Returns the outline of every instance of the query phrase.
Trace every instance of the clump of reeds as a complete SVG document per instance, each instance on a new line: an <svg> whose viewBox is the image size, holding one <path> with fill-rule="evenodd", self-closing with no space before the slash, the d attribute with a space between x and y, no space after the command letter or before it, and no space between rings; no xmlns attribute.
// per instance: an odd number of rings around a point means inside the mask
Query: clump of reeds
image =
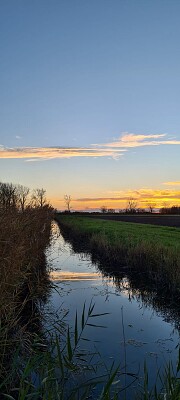
<svg viewBox="0 0 180 400"><path fill-rule="evenodd" d="M36 312L35 302L45 291L45 285L42 283L48 282L46 269L44 265L44 253L50 238L51 221L53 216L53 209L47 205L40 207L29 207L22 211L15 207L1 208L0 213L0 223L1 227L0 242L0 355L0 380L2 380L11 368L12 357L20 345L26 346L30 339L26 325L31 323L35 316ZM37 314L36 316L36 323L38 324Z"/></svg>
<svg viewBox="0 0 180 400"><path fill-rule="evenodd" d="M73 327L65 326L63 337L57 324L52 333L45 340L37 335L34 338L29 352L20 353L18 348L14 355L12 362L11 374L9 374L4 378L4 382L0 383L0 392L3 399L18 400L25 400L29 399L36 400L44 399L55 400L84 400L90 398L94 400L117 400L126 399L127 390L131 384L132 386L131 392L133 400L179 400L180 396L180 384L179 380L180 362L180 353L176 369L170 362L166 365L164 371L157 370L157 379L154 385L150 381L148 367L144 363L144 373L142 378L135 374L124 371L124 366L121 370L121 364L124 365L121 359L119 365L107 366L96 348L89 350L85 349L85 343L89 343L91 340L87 333L86 328L90 326L95 329L104 328L99 323L99 317L107 313L96 313L94 307L95 305L91 302L88 308L84 302L82 312L76 312ZM125 373L133 380L125 386L122 385L123 379ZM12 378L11 386L8 384ZM98 323L95 322L98 316ZM138 385L134 386L135 381Z"/></svg>
<svg viewBox="0 0 180 400"><path fill-rule="evenodd" d="M84 343L88 343L91 339L87 337L86 327L90 326L96 328L104 328L95 322L96 318L108 313L97 314L94 310L95 305L91 302L88 308L84 302L83 308L81 313L76 312L73 329L67 326L62 337L62 333L59 333L59 326L56 325L52 333L48 333L45 340L37 335L34 338L29 352L21 354L18 348L13 358L11 372L4 378L4 382L0 383L0 393L2 393L4 398L23 400L29 398L35 400L44 399L55 400L59 399L64 400L70 399L75 400L84 400L87 398L92 398L101 400L110 399L110 392L112 395L111 399L117 399L116 394L116 386L112 387L115 378L120 372L119 368L112 365L110 369L104 365L104 371L99 374L98 366L103 364L97 349L86 350ZM10 383L11 376L12 378L11 385L7 385ZM92 394L95 389L95 397ZM116 385L120 382L118 378ZM18 378L15 383L16 376Z"/></svg>

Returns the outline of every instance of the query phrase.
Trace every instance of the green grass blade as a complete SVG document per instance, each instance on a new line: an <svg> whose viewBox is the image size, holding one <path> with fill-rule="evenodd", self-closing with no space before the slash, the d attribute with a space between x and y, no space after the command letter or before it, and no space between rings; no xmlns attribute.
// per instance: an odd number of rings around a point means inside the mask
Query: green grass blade
<svg viewBox="0 0 180 400"><path fill-rule="evenodd" d="M87 323L87 327L88 326L99 328L107 328L107 327L103 325L99 325L95 324Z"/></svg>
<svg viewBox="0 0 180 400"><path fill-rule="evenodd" d="M85 321L85 301L84 303L83 310L81 320L81 325L82 331L84 329Z"/></svg>
<svg viewBox="0 0 180 400"><path fill-rule="evenodd" d="M94 309L95 305L96 304L91 302L93 301L91 299L90 305L88 311L88 317L90 317Z"/></svg>
<svg viewBox="0 0 180 400"><path fill-rule="evenodd" d="M59 364L62 376L63 378L64 376L64 369L61 353L61 351L58 338L56 334L56 345L58 357Z"/></svg>
<svg viewBox="0 0 180 400"><path fill-rule="evenodd" d="M109 395L109 391L114 380L116 375L117 375L118 369L119 371L119 365L115 370L110 377L103 390L102 397L100 398L104 400L106 398L108 399L109 397L104 397L107 396L108 393Z"/></svg>
<svg viewBox="0 0 180 400"><path fill-rule="evenodd" d="M77 318L77 312L76 310L75 324L74 335L75 347L77 345L78 341L78 326L77 321L78 323Z"/></svg>
<svg viewBox="0 0 180 400"><path fill-rule="evenodd" d="M69 328L68 326L67 337L67 349L69 361L73 360L72 359L73 354L71 345L70 334Z"/></svg>
<svg viewBox="0 0 180 400"><path fill-rule="evenodd" d="M89 315L90 318L94 317L105 316L103 315L108 315L111 313L106 312L105 313L93 314Z"/></svg>

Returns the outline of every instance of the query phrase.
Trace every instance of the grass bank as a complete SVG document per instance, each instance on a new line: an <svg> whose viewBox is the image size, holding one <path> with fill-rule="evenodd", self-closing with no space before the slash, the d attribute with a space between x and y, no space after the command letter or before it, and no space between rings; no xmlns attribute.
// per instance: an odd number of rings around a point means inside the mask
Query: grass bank
<svg viewBox="0 0 180 400"><path fill-rule="evenodd" d="M110 221L67 215L56 214L56 219L65 230L76 240L80 243L86 241L86 246L89 251L95 254L107 263L113 265L113 272L118 272L121 266L127 265L130 269L143 274L158 287L174 296L180 296L180 229L176 228L164 227L149 225Z"/></svg>

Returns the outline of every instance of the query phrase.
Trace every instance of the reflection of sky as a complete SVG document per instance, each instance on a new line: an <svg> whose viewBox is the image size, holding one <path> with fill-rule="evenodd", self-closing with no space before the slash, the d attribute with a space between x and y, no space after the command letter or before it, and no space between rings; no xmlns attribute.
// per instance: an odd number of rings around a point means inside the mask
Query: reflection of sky
<svg viewBox="0 0 180 400"><path fill-rule="evenodd" d="M91 263L90 257L84 255L84 253L78 254L73 253L69 244L65 242L65 241L61 235L59 237L59 229L57 225L53 224L54 239L52 239L53 243L52 248L48 251L48 255L50 262L51 266L55 270L52 275L56 274L56 279L58 278L58 274L64 274L64 276L71 273L85 274L89 274L89 277L93 273L97 275L97 267Z"/></svg>
<svg viewBox="0 0 180 400"><path fill-rule="evenodd" d="M89 280L83 279L83 274L93 274L97 272L94 265L91 268L89 257L82 258L78 254L74 255L70 245L64 242L63 238L59 235L51 249L50 260L52 254L58 256L54 265L57 269L59 275L60 267L63 274L67 275L67 266L64 260L68 258L68 267L73 266L70 272L82 276L79 280L60 280L55 282L57 286L51 297L51 306L57 311L63 302L63 309L70 310L66 318L70 325L74 325L74 318L77 309L79 321L84 303L85 301L87 309L92 299L95 304L94 314L106 312L110 314L105 316L91 318L89 322L92 323L105 326L107 328L95 328L87 326L84 333L84 337L92 339L91 348L97 346L107 364L111 364L114 359L119 364L124 365L124 351L123 342L125 339L126 345L127 371L133 373L138 373L139 366L143 366L145 358L150 372L150 379L155 380L157 368L163 365L165 361L171 359L175 361L177 353L175 349L179 339L178 333L171 324L164 321L162 316L153 309L153 307L144 305L136 296L131 297L131 295L126 277L122 284L122 289L118 290L113 284L113 281L106 278ZM125 337L123 337L122 318L124 326ZM127 400L132 400L131 391ZM61 249L58 254L57 249Z"/></svg>
<svg viewBox="0 0 180 400"><path fill-rule="evenodd" d="M63 272L59 271L60 272L55 271L57 272L51 272L50 277L53 281L76 280L91 280L100 278L100 274L94 272L90 273L86 272L77 272L79 273L68 271Z"/></svg>

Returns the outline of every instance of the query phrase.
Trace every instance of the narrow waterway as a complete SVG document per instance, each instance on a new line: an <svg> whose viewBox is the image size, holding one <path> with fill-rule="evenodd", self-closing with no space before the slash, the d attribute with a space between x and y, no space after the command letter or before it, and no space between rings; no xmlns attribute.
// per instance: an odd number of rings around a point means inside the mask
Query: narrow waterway
<svg viewBox="0 0 180 400"><path fill-rule="evenodd" d="M153 385L156 381L158 368L162 371L166 363L170 360L176 365L179 339L177 316L173 318L171 311L159 306L150 299L150 295L144 296L138 289L132 288L126 275L119 281L104 276L96 264L92 264L90 256L82 253L74 253L71 244L65 241L57 224L55 222L52 227L53 235L52 243L47 253L48 260L52 270L50 277L56 285L50 296L48 306L51 311L51 315L61 315L67 311L66 321L70 326L74 324L76 310L81 315L84 301L88 307L92 300L95 305L94 314L109 313L103 316L91 318L91 323L103 326L98 328L88 325L85 329L84 336L92 341L82 343L84 348L87 343L88 348L94 349L100 353L102 361L109 367L113 361L120 366L122 374L120 375L121 389L130 385L126 392L126 400L135 399L135 392L143 383L143 370L145 360L149 374L149 378Z"/></svg>

